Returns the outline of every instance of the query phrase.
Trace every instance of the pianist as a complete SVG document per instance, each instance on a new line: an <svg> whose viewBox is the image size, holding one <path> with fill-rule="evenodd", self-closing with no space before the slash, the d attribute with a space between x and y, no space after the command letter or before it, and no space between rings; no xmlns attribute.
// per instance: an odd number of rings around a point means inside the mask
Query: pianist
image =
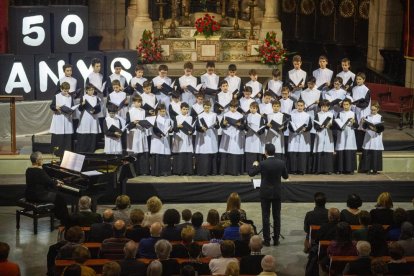
<svg viewBox="0 0 414 276"><path fill-rule="evenodd" d="M32 166L26 169L26 181L25 196L27 201L37 203L54 203L55 206L54 211L55 217L59 219L64 226L69 216L65 199L54 191L54 186L59 186L63 184L63 182L56 180L51 179L42 168L43 158L41 152L33 152L30 157Z"/></svg>

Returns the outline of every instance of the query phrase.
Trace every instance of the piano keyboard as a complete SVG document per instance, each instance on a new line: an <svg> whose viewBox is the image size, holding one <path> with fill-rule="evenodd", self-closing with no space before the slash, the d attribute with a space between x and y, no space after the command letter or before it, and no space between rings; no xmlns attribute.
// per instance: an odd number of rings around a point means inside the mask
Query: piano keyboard
<svg viewBox="0 0 414 276"><path fill-rule="evenodd" d="M72 191L78 193L80 192L80 189L75 188L71 186L65 185L64 184L60 186L60 188Z"/></svg>

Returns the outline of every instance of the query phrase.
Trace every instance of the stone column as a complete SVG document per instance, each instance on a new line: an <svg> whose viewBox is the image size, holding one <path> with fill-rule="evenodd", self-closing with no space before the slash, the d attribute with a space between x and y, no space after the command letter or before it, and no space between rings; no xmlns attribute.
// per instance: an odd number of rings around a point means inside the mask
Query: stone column
<svg viewBox="0 0 414 276"><path fill-rule="evenodd" d="M414 60L410 59L406 59L406 68L405 83L405 87L407 87L414 88Z"/></svg>
<svg viewBox="0 0 414 276"><path fill-rule="evenodd" d="M263 39L265 37L266 33L271 31L275 31L279 40L282 41L282 34L281 23L278 16L279 8L279 0L265 0L265 12L261 26L260 35L259 34L259 39Z"/></svg>
<svg viewBox="0 0 414 276"><path fill-rule="evenodd" d="M152 22L149 16L148 9L148 0L132 0L128 9L127 22L127 47L130 49L136 49L137 46L144 30L153 30Z"/></svg>

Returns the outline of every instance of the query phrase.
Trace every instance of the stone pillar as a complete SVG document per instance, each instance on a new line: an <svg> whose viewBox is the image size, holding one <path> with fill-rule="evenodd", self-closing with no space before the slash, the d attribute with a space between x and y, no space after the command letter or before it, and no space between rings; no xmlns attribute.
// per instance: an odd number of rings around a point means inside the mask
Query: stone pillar
<svg viewBox="0 0 414 276"><path fill-rule="evenodd" d="M279 14L279 1L277 0L265 0L265 12L261 26L260 35L259 34L259 39L263 39L265 36L267 32L274 31L276 32L278 40L282 42L282 34L281 23L279 19L278 12Z"/></svg>
<svg viewBox="0 0 414 276"><path fill-rule="evenodd" d="M144 30L153 30L152 22L149 16L148 9L148 0L132 0L130 5L128 9L127 22L127 47L130 49L136 49L137 46Z"/></svg>
<svg viewBox="0 0 414 276"><path fill-rule="evenodd" d="M414 88L414 60L410 59L406 59L406 68L405 83L405 87Z"/></svg>

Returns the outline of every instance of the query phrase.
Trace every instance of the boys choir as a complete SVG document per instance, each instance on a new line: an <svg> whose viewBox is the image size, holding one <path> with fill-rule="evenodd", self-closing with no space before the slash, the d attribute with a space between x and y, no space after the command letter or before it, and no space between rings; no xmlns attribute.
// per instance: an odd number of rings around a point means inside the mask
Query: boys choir
<svg viewBox="0 0 414 276"><path fill-rule="evenodd" d="M297 55L293 57L293 69L288 72L285 85L282 81L279 69L272 70L272 79L264 86L258 80L256 69L249 70L250 81L243 85L235 64L229 64L228 75L222 80L216 75L214 62L207 62L205 74L198 78L192 76L193 66L191 62L184 63L184 75L173 81L168 75L168 65L159 65L159 75L150 81L143 77L144 69L141 65L136 66L135 75L128 85L121 73L122 67L120 63L115 63L115 73L106 79L100 74L101 63L97 58L92 61L93 72L87 77L84 96L76 88L76 81L71 76L71 65L64 65L65 77L60 80L60 91L54 98L50 107L54 112L50 130L56 154L62 155L64 150L71 150L71 137L74 130L72 120L78 120L76 152L94 152L97 136L103 133L105 143L104 152L110 154L130 154L136 157L135 169L138 175L164 176L173 174L178 175L243 175L254 161L262 159L265 143L275 144L277 158L286 159L290 173L302 175L306 173L327 174L336 173L353 174L356 169L356 153L359 148L363 149L360 171L375 174L382 170L382 134L384 127L377 103L371 103L370 90L364 85L365 73L351 73L349 59L342 59L342 71L334 78L333 71L327 68L328 60L324 55L319 58L319 68L309 77L301 68L301 57ZM103 103L107 96L107 105Z"/></svg>

